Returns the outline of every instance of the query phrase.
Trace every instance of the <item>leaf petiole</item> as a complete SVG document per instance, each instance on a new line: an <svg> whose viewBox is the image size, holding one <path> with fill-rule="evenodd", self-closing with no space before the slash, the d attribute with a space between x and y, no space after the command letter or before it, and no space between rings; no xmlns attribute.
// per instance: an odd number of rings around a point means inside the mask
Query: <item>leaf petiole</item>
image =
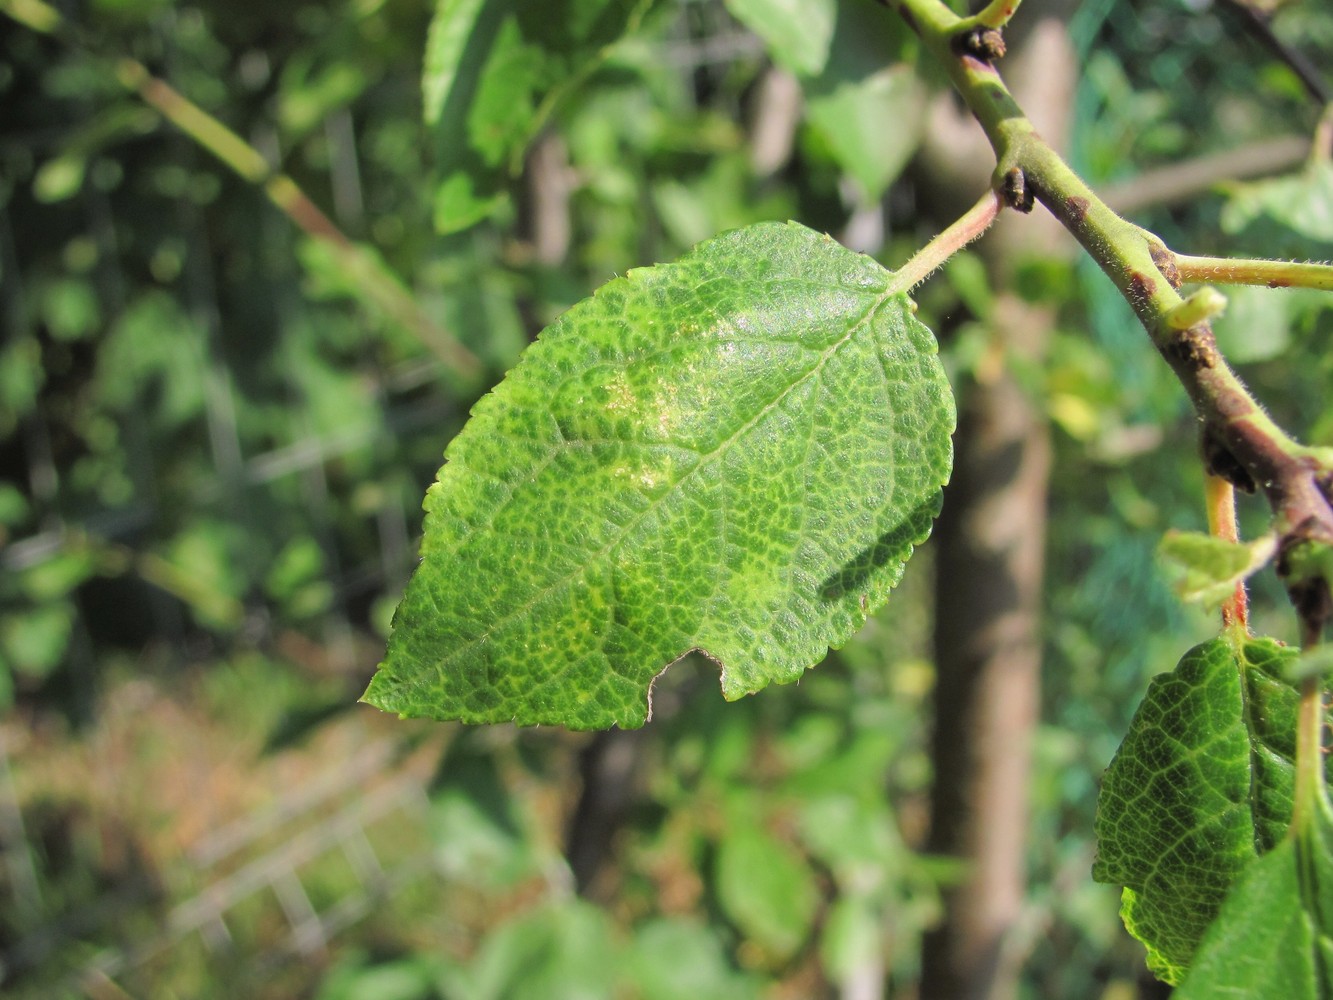
<svg viewBox="0 0 1333 1000"><path fill-rule="evenodd" d="M1305 829L1315 823L1319 808L1326 803L1326 784L1324 768L1323 730L1325 723L1324 698L1324 679L1320 673L1311 673L1301 679L1300 686L1300 701L1297 718L1296 748L1293 813L1290 830L1292 836L1301 837ZM1302 651L1307 655L1320 647L1322 628L1306 619L1302 628Z"/></svg>
<svg viewBox="0 0 1333 1000"><path fill-rule="evenodd" d="M894 273L890 285L891 293L905 292L918 285L962 248L981 236L997 218L1003 202L998 193L989 189L977 203L941 233L932 239Z"/></svg>
<svg viewBox="0 0 1333 1000"><path fill-rule="evenodd" d="M1333 266L1321 263L1250 259L1233 259L1187 255L1176 253L1174 257L1182 282L1214 282L1219 284L1250 285L1270 287L1294 287L1324 290L1333 290Z"/></svg>

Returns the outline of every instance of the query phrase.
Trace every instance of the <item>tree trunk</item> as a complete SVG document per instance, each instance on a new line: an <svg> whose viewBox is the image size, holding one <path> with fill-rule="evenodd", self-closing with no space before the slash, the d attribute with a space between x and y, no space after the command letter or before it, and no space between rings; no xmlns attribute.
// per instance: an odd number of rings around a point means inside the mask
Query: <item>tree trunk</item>
<svg viewBox="0 0 1333 1000"><path fill-rule="evenodd" d="M934 777L929 851L965 861L965 879L947 894L945 920L925 941L921 995L926 1000L979 1000L1013 996L1019 964L1008 945L1025 899L1031 739L1039 715L1041 647L1040 620L1050 447L1047 419L1010 371L1011 359L1040 364L1054 319L1053 312L1000 291L990 317L995 351L969 384L958 387L961 402L954 474L936 530L937 576L935 728L933 742ZM1041 131L1059 146L1075 76L1062 25L1043 20L1005 67L1015 92ZM994 287L1005 288L1016 258L1049 255L1067 244L1041 209L1031 218L1005 218L980 245ZM960 141L973 134L942 105L941 160L993 162L984 147L974 156L959 155ZM963 190L976 191L981 186L969 179ZM1030 74L1036 86L1022 85Z"/></svg>

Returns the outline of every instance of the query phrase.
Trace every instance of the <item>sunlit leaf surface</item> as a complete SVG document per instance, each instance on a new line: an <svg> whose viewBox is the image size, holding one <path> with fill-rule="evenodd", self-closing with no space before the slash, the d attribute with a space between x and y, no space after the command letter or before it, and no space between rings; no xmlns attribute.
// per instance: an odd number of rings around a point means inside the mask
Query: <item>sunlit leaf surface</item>
<svg viewBox="0 0 1333 1000"><path fill-rule="evenodd" d="M544 333L499 387L479 403L428 494L423 560L398 610L386 660L365 695L368 702L400 714L477 722L555 723L577 728L642 725L653 679L690 649L702 649L720 665L723 693L731 700L775 682L790 682L847 638L886 600L913 548L928 535L950 467L954 408L930 332L913 319L910 302L880 265L798 225L762 224L708 240L676 263L631 271L567 313Z"/></svg>

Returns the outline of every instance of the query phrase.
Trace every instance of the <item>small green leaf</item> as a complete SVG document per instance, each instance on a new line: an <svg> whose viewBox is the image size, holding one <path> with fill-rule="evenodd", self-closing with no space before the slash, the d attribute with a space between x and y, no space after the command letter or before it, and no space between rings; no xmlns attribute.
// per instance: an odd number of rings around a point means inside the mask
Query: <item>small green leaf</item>
<svg viewBox="0 0 1333 1000"><path fill-rule="evenodd" d="M59 601L25 609L21 614L6 615L0 619L0 655L15 671L33 677L43 677L55 670L63 659L77 615L74 605L69 601Z"/></svg>
<svg viewBox="0 0 1333 1000"><path fill-rule="evenodd" d="M859 184L862 197L867 205L876 202L903 170L917 149L923 126L925 109L925 91L911 67L899 65L887 68L859 80L818 81L807 88L807 118L839 166Z"/></svg>
<svg viewBox="0 0 1333 1000"><path fill-rule="evenodd" d="M521 0L439 0L428 37L423 80L423 111L438 136L440 182L434 202L436 228L445 233L461 231L485 219L505 201L508 183L521 169L523 154L564 95L577 87L604 58L610 45L638 24L656 0L553 0L542 5Z"/></svg>
<svg viewBox="0 0 1333 1000"><path fill-rule="evenodd" d="M387 656L364 698L399 714L476 722L554 723L580 729L643 725L655 676L690 650L701 649L721 665L723 695L732 700L775 682L790 682L853 634L886 599L914 547L927 537L950 466L954 409L932 335L912 317L910 302L880 265L796 224L762 224L709 240L676 263L632 271L571 310L546 331L496 390L478 404L428 494L423 559L396 614Z"/></svg>
<svg viewBox="0 0 1333 1000"><path fill-rule="evenodd" d="M590 1000L614 995L614 983L621 949L607 912L581 899L572 899L526 911L513 920L492 930L469 967L472 983L465 994L468 1000Z"/></svg>
<svg viewBox="0 0 1333 1000"><path fill-rule="evenodd" d="M53 281L43 289L41 307L42 317L51 335L60 340L71 341L85 339L93 334L100 323L100 304L95 290L91 282L80 278L64 278Z"/></svg>
<svg viewBox="0 0 1333 1000"><path fill-rule="evenodd" d="M1333 646L1325 644L1305 651L1300 656L1291 666L1288 672L1288 680L1295 684L1308 677L1317 676L1326 676L1333 673Z"/></svg>
<svg viewBox="0 0 1333 1000"><path fill-rule="evenodd" d="M821 962L831 978L840 983L853 981L859 971L884 964L885 915L867 894L850 893L841 896L833 903L823 924L820 945Z"/></svg>
<svg viewBox="0 0 1333 1000"><path fill-rule="evenodd" d="M635 929L633 945L625 963L627 980L631 987L630 995L645 1000L759 1000L760 985L757 979L732 969L716 932L708 926L680 917L654 919Z"/></svg>
<svg viewBox="0 0 1333 1000"><path fill-rule="evenodd" d="M1237 585L1266 565L1276 553L1276 538L1270 534L1249 543L1229 542L1206 533L1167 531L1158 549L1158 554L1174 579L1177 592L1183 601L1215 605L1229 598Z"/></svg>
<svg viewBox="0 0 1333 1000"><path fill-rule="evenodd" d="M727 0L726 6L731 13L748 28L764 40L775 62L798 75L812 76L822 72L829 55L829 49L838 15L837 0Z"/></svg>
<svg viewBox="0 0 1333 1000"><path fill-rule="evenodd" d="M716 877L718 900L723 910L749 940L758 945L774 959L780 961L791 958L804 942L812 927L819 903L819 894L809 865L792 847L757 827L742 825L729 829L719 847Z"/></svg>
<svg viewBox="0 0 1333 1000"><path fill-rule="evenodd" d="M1226 232L1243 235L1247 243L1257 242L1266 254L1306 259L1333 246L1333 164L1315 160L1299 173L1237 186L1221 214L1221 223Z"/></svg>
<svg viewBox="0 0 1333 1000"><path fill-rule="evenodd" d="M52 204L67 200L77 194L82 187L87 167L86 157L73 153L66 153L47 161L37 170L33 180L33 195L36 200L44 204Z"/></svg>
<svg viewBox="0 0 1333 1000"><path fill-rule="evenodd" d="M441 118L446 100L452 89L470 37L486 0L439 0L428 34L424 57L422 86L423 94L423 118L428 125L437 124Z"/></svg>
<svg viewBox="0 0 1333 1000"><path fill-rule="evenodd" d="M1298 652L1273 640L1220 637L1191 649L1172 673L1155 678L1103 780L1095 826L1099 852L1092 872L1096 880L1125 886L1122 915L1128 929L1148 947L1150 968L1163 980L1179 984L1204 932L1217 914L1230 887L1256 856L1283 840L1291 820L1298 693L1285 677Z"/></svg>

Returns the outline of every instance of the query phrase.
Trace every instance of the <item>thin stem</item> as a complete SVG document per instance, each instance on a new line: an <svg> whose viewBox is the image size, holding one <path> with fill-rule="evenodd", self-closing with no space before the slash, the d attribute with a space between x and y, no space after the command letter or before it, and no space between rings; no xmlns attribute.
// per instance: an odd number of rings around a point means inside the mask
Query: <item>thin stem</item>
<svg viewBox="0 0 1333 1000"><path fill-rule="evenodd" d="M1205 478L1205 494L1209 531L1213 536L1229 542L1240 542L1236 516L1235 488L1228 480L1208 474ZM1231 597L1224 601L1221 610L1223 628L1237 628L1248 634L1248 598L1245 584L1242 579L1236 585Z"/></svg>
<svg viewBox="0 0 1333 1000"><path fill-rule="evenodd" d="M994 190L988 190L967 212L924 246L895 272L891 288L895 293L909 290L922 282L957 252L983 234L994 222L1003 206L1000 196Z"/></svg>
<svg viewBox="0 0 1333 1000"><path fill-rule="evenodd" d="M1279 260L1235 259L1177 254L1175 260L1181 281L1185 283L1198 282L1239 285L1253 285L1274 288L1294 287L1333 291L1333 266L1320 263L1283 261Z"/></svg>
<svg viewBox="0 0 1333 1000"><path fill-rule="evenodd" d="M1021 0L993 0L970 20L976 24L984 27L998 30L1006 26L1021 5Z"/></svg>
<svg viewBox="0 0 1333 1000"><path fill-rule="evenodd" d="M1291 830L1293 835L1299 835L1304 825L1313 821L1316 809L1326 794L1323 734L1325 718L1322 675L1317 673L1302 679L1298 712L1294 789L1294 804ZM1321 630L1308 624L1303 625L1302 650L1308 652L1316 647L1322 638Z"/></svg>

